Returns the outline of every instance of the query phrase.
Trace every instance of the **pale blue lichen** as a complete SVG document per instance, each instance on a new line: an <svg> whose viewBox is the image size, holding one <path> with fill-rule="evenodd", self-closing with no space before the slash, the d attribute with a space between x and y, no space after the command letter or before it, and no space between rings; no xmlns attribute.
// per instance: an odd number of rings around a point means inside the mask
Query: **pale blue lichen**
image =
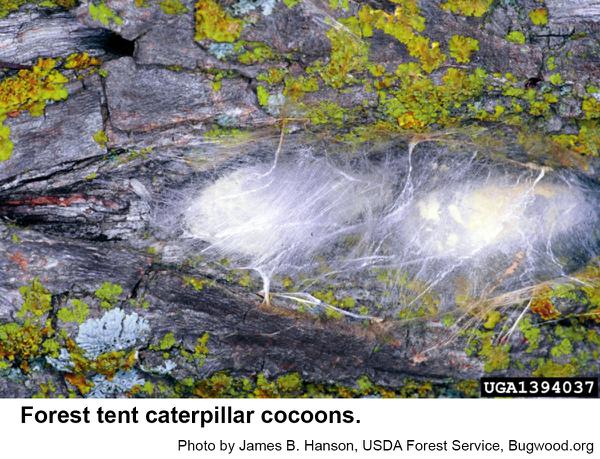
<svg viewBox="0 0 600 459"><path fill-rule="evenodd" d="M121 370L114 375L110 380L103 375L96 375L92 380L94 385L90 392L85 396L88 398L106 398L123 396L135 386L142 386L145 382L145 380L139 376L136 370L125 371Z"/></svg>
<svg viewBox="0 0 600 459"><path fill-rule="evenodd" d="M65 372L69 372L73 370L74 366L73 362L72 362L70 354L65 348L61 348L59 356L56 358L46 356L46 362L58 371Z"/></svg>
<svg viewBox="0 0 600 459"><path fill-rule="evenodd" d="M238 16L242 16L247 14L257 9L261 9L262 14L266 16L270 15L272 13L275 6L275 0L239 0L237 3L231 6L231 10L234 15Z"/></svg>
<svg viewBox="0 0 600 459"><path fill-rule="evenodd" d="M222 60L235 53L234 45L230 43L211 43L208 48L208 52L215 57L220 60Z"/></svg>
<svg viewBox="0 0 600 459"><path fill-rule="evenodd" d="M148 322L144 319L139 317L137 313L127 314L118 307L107 312L99 319L89 319L80 326L78 335L76 339L77 344L83 349L87 358L95 359L101 354L109 351L130 349L134 347L145 340L150 329Z"/></svg>
<svg viewBox="0 0 600 459"><path fill-rule="evenodd" d="M239 117L240 113L236 111L229 111L229 112L218 115L215 120L218 125L222 127L227 128L234 127L239 125Z"/></svg>
<svg viewBox="0 0 600 459"><path fill-rule="evenodd" d="M5 368L0 368L0 376L8 381L15 382L23 382L23 373L21 369L17 367L11 367Z"/></svg>
<svg viewBox="0 0 600 459"><path fill-rule="evenodd" d="M276 116L280 113L281 108L285 105L286 99L282 92L277 93L269 95L267 104L266 108L269 113Z"/></svg>
<svg viewBox="0 0 600 459"><path fill-rule="evenodd" d="M169 359L164 361L162 365L157 366L149 368L146 368L142 366L142 370L146 372L155 374L162 375L170 374L177 366L175 362Z"/></svg>

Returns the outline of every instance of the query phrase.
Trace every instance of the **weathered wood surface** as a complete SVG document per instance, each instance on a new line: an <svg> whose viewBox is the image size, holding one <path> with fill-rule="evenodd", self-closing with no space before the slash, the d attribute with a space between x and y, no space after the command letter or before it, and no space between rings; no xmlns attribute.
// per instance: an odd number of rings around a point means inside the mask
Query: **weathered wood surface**
<svg viewBox="0 0 600 459"><path fill-rule="evenodd" d="M226 281L222 272L215 283L197 292L184 283L184 276L213 276L185 264L187 247L176 240L159 240L153 233L153 218L157 202L168 192L185 188L191 178L236 157L274 151L276 139L220 149L202 139L202 134L217 121L232 120L236 128L276 127L276 118L261 108L256 97L256 77L268 64L246 66L221 62L193 41L193 15L165 17L156 6L136 10L130 0L106 1L124 20L124 24L103 27L89 18L86 2L72 12L51 13L27 10L0 19L0 60L29 65L39 56L66 56L73 52L88 51L105 59L106 79L96 75L71 83L68 101L47 106L45 116L35 119L26 114L7 120L16 147L12 158L0 166L0 320L12 321L22 302L18 289L38 277L53 295L53 316L71 298L88 298L94 305L93 292L107 281L121 285L124 291L120 305L128 308L128 299L147 299L148 310L135 310L149 321L152 332L139 352L141 366L156 366L158 357L147 348L171 331L190 350L201 333L210 333L210 352L203 366L186 365L182 359L172 375L175 379L203 378L220 369L239 375L301 373L306 380L350 385L364 373L379 385L398 386L409 376L436 381L479 377L482 373L482 362L466 356L461 339L423 357L419 353L445 339L448 331L436 323L393 325L327 321L274 306L265 308L256 292ZM564 79L576 79L581 72L599 78L596 25L600 17L600 2L547 0L551 28L523 47L507 42L503 36L516 20L511 11L497 7L482 26L468 19L452 16L439 9L436 1L422 1L422 7L430 22L432 39L456 33L481 39L480 49L471 65L513 73L520 79L536 78L545 58L554 54ZM245 31L244 40L265 42L281 53L294 52L297 66L308 63L329 53L324 10L316 7L289 10L279 3L274 14ZM54 380L64 393L66 387L60 373L40 368L24 383L0 377L0 396L28 396L38 391L38 381ZM389 37L379 33L370 52L383 64L401 61L408 54ZM133 55L123 56L106 44L114 33L136 43ZM567 97L561 102L563 116L550 121L562 126L579 113L579 106ZM360 89L339 95L340 104L372 100L374 96ZM212 90L212 69L234 70L235 76L223 79L219 93ZM98 145L91 137L102 129L110 135L107 148ZM565 37L576 29L588 32L588 38L569 43ZM177 254L170 258L167 252L147 253L152 244ZM138 156L131 154L149 145L154 152ZM568 50L573 52L568 65L561 60ZM390 7L389 2L371 1L374 5ZM92 306L94 316L102 315L97 306ZM193 11L192 0L183 2ZM596 174L592 165L587 173Z"/></svg>

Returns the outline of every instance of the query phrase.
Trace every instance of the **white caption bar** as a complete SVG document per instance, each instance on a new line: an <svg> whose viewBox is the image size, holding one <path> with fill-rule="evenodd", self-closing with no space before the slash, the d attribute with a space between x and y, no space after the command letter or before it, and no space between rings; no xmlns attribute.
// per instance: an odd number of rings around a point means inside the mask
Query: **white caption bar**
<svg viewBox="0 0 600 459"><path fill-rule="evenodd" d="M560 458L595 457L599 455L600 440L592 414L598 412L599 400L232 400L0 400L0 430L3 434L3 457L86 458L118 458L141 457L145 459L208 458L315 458L324 457L351 458L388 457L423 458L436 457L473 458L490 457L515 458L519 457Z"/></svg>

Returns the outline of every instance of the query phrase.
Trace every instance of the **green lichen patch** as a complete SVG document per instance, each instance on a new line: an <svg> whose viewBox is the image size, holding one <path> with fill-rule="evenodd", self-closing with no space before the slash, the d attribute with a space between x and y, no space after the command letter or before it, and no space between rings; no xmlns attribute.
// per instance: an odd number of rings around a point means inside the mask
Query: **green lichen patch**
<svg viewBox="0 0 600 459"><path fill-rule="evenodd" d="M65 381L77 389L81 395L87 395L94 387L93 379L95 375L100 375L110 380L119 372L133 369L137 362L137 351L111 351L101 354L94 359L89 359L74 342L67 340L67 347L73 367L65 376Z"/></svg>
<svg viewBox="0 0 600 459"><path fill-rule="evenodd" d="M533 10L529 13L529 17L531 21L534 25L540 26L544 26L548 24L548 10L545 8L538 8Z"/></svg>
<svg viewBox="0 0 600 459"><path fill-rule="evenodd" d="M80 324L84 322L88 317L89 313L89 307L86 303L81 300L77 299L72 299L69 306L60 308L57 314L57 318L63 322L67 323L71 322Z"/></svg>
<svg viewBox="0 0 600 459"><path fill-rule="evenodd" d="M470 62L472 53L479 50L479 44L478 40L468 37L457 35L453 35L449 42L449 48L451 57L458 63L466 63Z"/></svg>
<svg viewBox="0 0 600 459"><path fill-rule="evenodd" d="M102 62L99 58L91 56L86 52L81 53L74 53L68 56L65 62L64 67L67 69L74 69L78 70L87 69L91 67L96 67L101 66Z"/></svg>
<svg viewBox="0 0 600 459"><path fill-rule="evenodd" d="M220 371L204 379L196 381L191 378L180 379L173 388L160 383L154 388L153 394L165 397L235 398L358 398L362 397L391 398L465 397L475 397L479 396L478 381L472 380L460 380L455 382L435 383L426 380L406 379L396 387L385 387L374 382L366 375L359 377L354 384L347 385L306 381L299 373L295 372L288 373L277 376L270 376L260 373L254 377L236 377L224 371Z"/></svg>
<svg viewBox="0 0 600 459"><path fill-rule="evenodd" d="M298 77L289 77L285 79L285 84L283 94L288 97L293 101L298 101L302 99L306 93L315 92L319 90L319 83L316 77L310 77L300 76Z"/></svg>
<svg viewBox="0 0 600 459"><path fill-rule="evenodd" d="M15 75L0 81L0 161L8 160L11 156L14 146L10 138L10 130L8 126L2 124L8 116L14 116L24 112L29 112L31 116L41 116L44 112L46 105L49 101L59 101L67 98L68 92L65 85L69 80L55 69L56 61L52 59L40 59L31 70L21 70Z"/></svg>
<svg viewBox="0 0 600 459"><path fill-rule="evenodd" d="M38 392L31 397L34 398L51 398L55 397L58 392L57 388L55 384L52 380L48 380L50 381L40 383Z"/></svg>
<svg viewBox="0 0 600 459"><path fill-rule="evenodd" d="M12 12L17 11L25 4L29 2L26 0L4 0L0 6L0 18L5 17Z"/></svg>
<svg viewBox="0 0 600 459"><path fill-rule="evenodd" d="M123 289L120 285L109 282L104 282L99 289L94 292L95 297L100 300L100 306L105 309L109 309L115 306L119 302L121 294L123 293Z"/></svg>
<svg viewBox="0 0 600 459"><path fill-rule="evenodd" d="M80 0L42 0L42 4L47 7L54 7L54 5L65 9L69 9L73 8L78 5L79 1Z"/></svg>
<svg viewBox="0 0 600 459"><path fill-rule="evenodd" d="M197 291L201 291L203 290L205 286L209 285L211 281L207 279L200 278L188 276L187 276L185 277L184 278L184 283L186 286L190 286L192 288Z"/></svg>
<svg viewBox="0 0 600 459"><path fill-rule="evenodd" d="M224 127L216 124L211 126L211 128L203 134L204 139L209 142L227 145L236 145L243 144L252 139L256 132L230 127Z"/></svg>
<svg viewBox="0 0 600 459"><path fill-rule="evenodd" d="M558 358L566 355L570 355L573 350L572 342L571 344L570 340L565 338L557 344L551 348L550 353L552 357Z"/></svg>
<svg viewBox="0 0 600 459"><path fill-rule="evenodd" d="M483 327L489 330L493 330L497 327L496 326L500 321L502 317L500 312L496 310L491 310L493 311L488 312L485 322L483 323Z"/></svg>
<svg viewBox="0 0 600 459"><path fill-rule="evenodd" d="M366 66L368 58L368 47L363 41L355 38L346 32L333 28L328 31L327 36L331 43L332 50L328 63L317 62L308 69L309 73L317 73L325 83L330 86L337 89L342 87L359 81L358 76Z"/></svg>
<svg viewBox="0 0 600 459"><path fill-rule="evenodd" d="M242 29L243 22L231 16L214 0L200 0L196 3L195 26L195 39L199 41L206 40L211 40L217 42L225 42L232 43L238 39Z"/></svg>
<svg viewBox="0 0 600 459"><path fill-rule="evenodd" d="M582 105L582 109L584 113L587 120L590 120L600 118L600 101L594 97L590 97L583 100Z"/></svg>
<svg viewBox="0 0 600 459"><path fill-rule="evenodd" d="M541 337L541 332L540 328L533 324L530 317L524 317L519 324L520 330L524 337L528 345L527 352L531 353L539 348L539 344Z"/></svg>
<svg viewBox="0 0 600 459"><path fill-rule="evenodd" d="M437 69L446 61L446 57L442 51L438 42L420 34L425 30L425 19L420 13L418 3L414 0L409 0L398 3L393 14L364 5L359 11L357 17L348 18L344 22L354 33L363 37L371 37L375 28L395 38L400 42L405 45L410 55L418 60L425 71L430 73Z"/></svg>
<svg viewBox="0 0 600 459"><path fill-rule="evenodd" d="M50 293L41 283L38 279L34 279L30 285L23 286L19 289L23 303L16 316L19 321L0 324L0 370L15 366L25 372L29 371L31 361L45 355L56 355L58 346L53 338L55 333L48 315L52 308L52 297Z"/></svg>
<svg viewBox="0 0 600 459"><path fill-rule="evenodd" d="M441 4L442 8L456 14L467 16L481 17L488 11L494 0L448 0Z"/></svg>
<svg viewBox="0 0 600 459"><path fill-rule="evenodd" d="M350 296L338 296L331 288L330 290L318 291L313 291L312 295L317 299L328 305L345 310L353 310L357 307L357 303L356 299ZM326 317L334 319L341 319L343 316L342 312L331 309L325 309L325 313Z"/></svg>
<svg viewBox="0 0 600 459"><path fill-rule="evenodd" d="M177 340L172 332L169 332L162 338L158 344L157 349L163 351L164 351L168 350L172 348L177 344Z"/></svg>
<svg viewBox="0 0 600 459"><path fill-rule="evenodd" d="M283 82L285 77L287 73L287 70L280 67L270 67L266 72L262 73L257 76L257 80L265 82L271 85L275 85Z"/></svg>
<svg viewBox="0 0 600 459"><path fill-rule="evenodd" d="M258 84L257 89L257 99L260 105L263 106L267 106L269 101L269 96L270 98L269 91L263 86Z"/></svg>
<svg viewBox="0 0 600 459"><path fill-rule="evenodd" d="M514 43L519 44L523 44L526 42L526 38L523 32L519 31L511 31L506 35L506 39L511 42Z"/></svg>
<svg viewBox="0 0 600 459"><path fill-rule="evenodd" d="M349 0L328 0L329 4L329 7L334 10L339 9L346 11L349 9Z"/></svg>
<svg viewBox="0 0 600 459"><path fill-rule="evenodd" d="M484 372L489 373L502 371L509 368L511 362L510 353L511 346L508 344L499 344L494 341L495 335L493 331L468 330L470 342L465 350L468 356L477 356L483 361L484 367Z"/></svg>
<svg viewBox="0 0 600 459"><path fill-rule="evenodd" d="M577 368L573 365L569 363L564 364L560 364L550 360L542 359L537 360L537 369L531 374L535 377L574 377L577 373Z"/></svg>
<svg viewBox="0 0 600 459"><path fill-rule="evenodd" d="M490 311L480 327L470 327L462 332L468 339L465 351L470 356L479 358L483 362L485 371L501 373L514 372L524 375L555 377L595 374L600 370L600 335L598 327L600 315L600 268L595 260L582 270L572 275L572 282L553 285L544 285L535 290L532 297L525 303L518 306L525 309L522 313L520 308L512 314L503 315L497 310Z"/></svg>
<svg viewBox="0 0 600 459"><path fill-rule="evenodd" d="M78 79L81 80L100 71L99 67L102 65L102 60L96 57L91 56L86 52L81 53L74 53L68 56L64 64L64 68L70 70L75 70Z"/></svg>
<svg viewBox="0 0 600 459"><path fill-rule="evenodd" d="M424 283L417 278L409 276L408 272L401 270L390 269L386 270L378 270L376 280L381 283L385 290L389 291L392 290L396 292L393 301L394 303L403 304L411 304L411 308L402 308L396 317L400 320L429 319L436 317L439 312L440 299L437 293L433 289L429 289Z"/></svg>
<svg viewBox="0 0 600 459"><path fill-rule="evenodd" d="M105 148L109 140L108 136L104 130L100 130L96 132L95 132L93 136L93 140L102 148Z"/></svg>
<svg viewBox="0 0 600 459"><path fill-rule="evenodd" d="M56 9L54 8L70 9L74 7L78 4L78 0L2 0L0 3L0 19L5 17L11 13L19 10L23 5L29 4L38 5L45 8Z"/></svg>
<svg viewBox="0 0 600 459"><path fill-rule="evenodd" d="M23 303L16 316L21 319L31 319L35 320L39 319L48 313L51 309L51 294L42 284L40 280L36 277L30 286L23 286L19 288L19 291L23 300Z"/></svg>
<svg viewBox="0 0 600 459"><path fill-rule="evenodd" d="M243 41L238 43L234 50L238 48L242 48L243 52L237 56L238 61L246 65L251 65L264 62L264 61L272 59L275 57L275 53L269 46L264 43L258 42L245 42Z"/></svg>
<svg viewBox="0 0 600 459"><path fill-rule="evenodd" d="M170 15L180 15L188 13L188 8L179 0L162 0L158 3L161 9L165 14Z"/></svg>
<svg viewBox="0 0 600 459"><path fill-rule="evenodd" d="M89 12L90 16L93 20L98 22L107 27L113 24L118 26L123 25L123 19L114 11L105 4L104 1L96 2L92 0L89 4Z"/></svg>
<svg viewBox="0 0 600 459"><path fill-rule="evenodd" d="M149 155L153 153L154 149L150 146L145 147L135 150L131 150L125 155L123 155L118 158L118 163L123 164L139 159L146 159Z"/></svg>
<svg viewBox="0 0 600 459"><path fill-rule="evenodd" d="M42 356L44 352L44 343L55 334L49 322L42 326L28 320L21 324L14 322L7 323L0 325L0 370L14 365L26 372L29 370L30 362L35 359Z"/></svg>
<svg viewBox="0 0 600 459"><path fill-rule="evenodd" d="M209 333L205 332L202 336L198 337L194 349L192 356L198 367L202 367L210 351L209 352L208 344L210 337Z"/></svg>
<svg viewBox="0 0 600 459"><path fill-rule="evenodd" d="M347 110L335 103L330 101L323 101L307 110L307 116L313 125L317 126L320 125L327 125L339 128L343 127L348 122L351 115L349 110Z"/></svg>
<svg viewBox="0 0 600 459"><path fill-rule="evenodd" d="M549 80L552 84L556 86L561 86L559 85L563 84L563 79L560 73L556 73L549 76Z"/></svg>
<svg viewBox="0 0 600 459"><path fill-rule="evenodd" d="M417 0L408 0L401 2L396 2L396 6L393 14L382 10L374 9L367 5L361 7L355 20L350 20L346 24L357 33L365 37L372 37L374 29L378 29L391 36L392 36L405 45L413 39L421 32L425 31L425 19L420 13L419 5Z"/></svg>
<svg viewBox="0 0 600 459"><path fill-rule="evenodd" d="M429 40L429 38L421 36L416 36L406 44L409 54L419 60L424 71L430 73L442 66L446 60L446 57L443 53L438 42Z"/></svg>
<svg viewBox="0 0 600 459"><path fill-rule="evenodd" d="M585 156L598 156L600 153L600 123L596 120L589 121L583 121L579 123L579 132L576 134L559 134L551 136L551 138L554 142L558 146L572 151Z"/></svg>
<svg viewBox="0 0 600 459"><path fill-rule="evenodd" d="M382 91L379 92L380 103L386 115L395 120L400 128L408 130L422 130L433 125L448 126L456 122L456 118L452 115L464 104L481 95L487 74L483 70L479 69L472 73L453 68L448 69L442 79L442 85L435 84L433 80L423 75L415 64L400 64L396 72L400 84L398 88L386 92Z"/></svg>

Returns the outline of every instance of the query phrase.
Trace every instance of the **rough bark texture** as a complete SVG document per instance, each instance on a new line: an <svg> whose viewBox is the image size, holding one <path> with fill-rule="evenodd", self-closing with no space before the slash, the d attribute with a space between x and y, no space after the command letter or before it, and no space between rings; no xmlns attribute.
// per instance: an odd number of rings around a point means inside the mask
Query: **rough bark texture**
<svg viewBox="0 0 600 459"><path fill-rule="evenodd" d="M70 79L68 100L48 105L42 118L23 113L7 119L15 147L10 159L0 164L0 323L15 322L23 301L19 288L38 278L52 297L51 310L44 313L55 327L74 337L78 326L57 319L58 311L77 298L89 303L89 318L104 315L97 292L107 281L123 288L113 306L137 313L149 322L151 331L137 348L135 368L146 380L177 388L154 390L153 395L202 395L194 385L220 371L236 377L253 377L262 372L270 378L297 372L308 382L352 387L363 374L380 387L403 388L411 380L420 381L413 392L422 395L469 395L455 388L460 382L483 375L482 359L465 354L465 339L459 338L424 356L421 352L444 341L449 332L439 320L366 324L300 313L285 304L262 306L257 286L246 288L217 268L203 268L194 263L194 252L185 242L161 238L153 224L158 201L229 164L271 154L277 146L279 119L284 116L275 104L261 105L257 97L258 75L270 68L283 68L297 77L318 59L330 59L329 18L348 14L330 10L326 1L306 1L291 9L278 0L272 13L264 16L259 8L250 12L240 39L267 44L278 57L245 65L235 59L219 59L209 52L209 42L194 41L194 1L186 0L187 14L165 15L154 1L145 8L135 8L133 0L103 0L123 21L103 24L90 17L88 0L72 11L48 11L27 7L0 20L0 61L30 65L43 56L64 57L83 50L104 60L103 75L65 70ZM448 37L458 34L479 39L479 50L468 63L456 67L512 74L523 85L547 81L551 73L560 73L568 89L549 113L522 121L543 133L576 133L586 86L600 80L598 41L600 2L546 0L550 23L542 27L531 26L526 13L541 3L523 0L515 9L498 0L483 18L465 17L440 9L440 1L422 0L419 5L428 25L428 36L445 44ZM0 370L0 397L89 393L39 355L25 367L18 359ZM322 84L317 92L305 94L304 104L333 101L343 108L361 107L346 127L372 124L378 95L359 84L340 90ZM405 47L388 34L375 30L368 59L391 70L410 59ZM231 145L204 135L214 126L258 131L253 140ZM597 159L588 154L573 161L592 180L598 176ZM306 126L306 115L292 111L288 127L296 131ZM525 30L528 42L522 45L504 39L510 30ZM189 358L203 333L208 333L208 352L199 351L200 358ZM513 343L513 361L526 353L523 337L518 334ZM394 3L375 0L363 3L392 12ZM513 156L529 159L526 146L511 147ZM193 277L212 281L197 290L187 280ZM176 344L161 348L161 339L172 332ZM479 103L482 108L494 107L495 98L485 96ZM108 135L107 145L92 139L101 130ZM554 55L557 69L549 71L544 62ZM167 360L177 365L168 371L159 370ZM130 389L108 395L141 393ZM87 379L92 381L94 372L88 368ZM434 389L417 389L432 382ZM514 125L507 137L516 137Z"/></svg>

